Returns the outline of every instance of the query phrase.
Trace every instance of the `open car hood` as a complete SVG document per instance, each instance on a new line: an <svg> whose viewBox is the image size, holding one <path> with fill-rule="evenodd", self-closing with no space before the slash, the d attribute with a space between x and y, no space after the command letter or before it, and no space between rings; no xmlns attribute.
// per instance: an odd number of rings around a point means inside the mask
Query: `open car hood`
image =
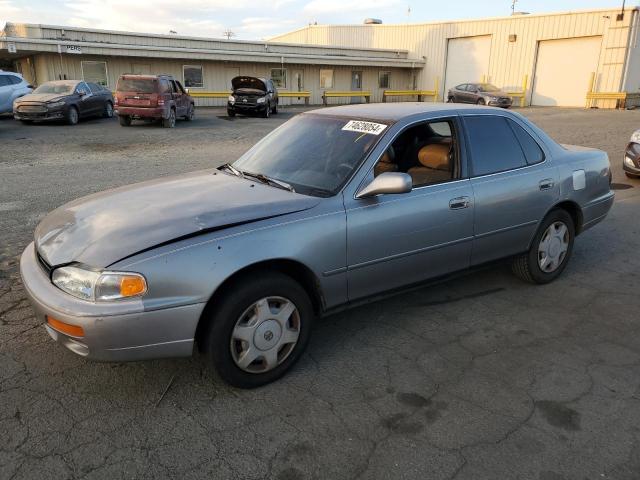
<svg viewBox="0 0 640 480"><path fill-rule="evenodd" d="M234 91L240 89L247 89L260 90L266 92L267 88L265 81L261 78L245 76L234 77L231 81L232 85Z"/></svg>
<svg viewBox="0 0 640 480"><path fill-rule="evenodd" d="M62 206L47 215L36 228L35 242L38 253L52 267L77 261L95 268L104 268L124 258L154 247L184 238L228 227L283 215L312 208L320 202L318 198L306 196L247 180L214 169L135 184L87 196Z"/></svg>

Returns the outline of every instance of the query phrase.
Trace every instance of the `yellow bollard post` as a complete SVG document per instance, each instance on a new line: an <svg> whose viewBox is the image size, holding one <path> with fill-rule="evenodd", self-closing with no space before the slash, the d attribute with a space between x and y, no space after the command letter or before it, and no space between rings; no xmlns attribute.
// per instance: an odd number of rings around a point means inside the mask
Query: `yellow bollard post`
<svg viewBox="0 0 640 480"><path fill-rule="evenodd" d="M590 108L592 104L592 100L589 97L589 93L593 93L595 84L595 72L591 72L589 83L589 87L585 106L586 108Z"/></svg>
<svg viewBox="0 0 640 480"><path fill-rule="evenodd" d="M439 77L435 77L434 90L433 102L437 102L438 101L439 85Z"/></svg>
<svg viewBox="0 0 640 480"><path fill-rule="evenodd" d="M527 90L528 80L528 76L526 73L523 78L522 91L522 96L520 99L520 106L521 108L525 106L525 99Z"/></svg>

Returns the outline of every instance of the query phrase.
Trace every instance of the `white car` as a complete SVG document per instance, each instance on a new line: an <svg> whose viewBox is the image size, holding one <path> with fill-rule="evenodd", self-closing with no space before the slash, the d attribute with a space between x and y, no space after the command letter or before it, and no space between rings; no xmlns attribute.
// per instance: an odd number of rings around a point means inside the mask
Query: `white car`
<svg viewBox="0 0 640 480"><path fill-rule="evenodd" d="M12 112L14 100L32 92L33 87L26 82L20 74L13 72L4 71L0 70L0 114L10 112Z"/></svg>
<svg viewBox="0 0 640 480"><path fill-rule="evenodd" d="M623 169L628 178L640 178L640 130L636 130L632 135L629 143L626 148L625 155L623 162Z"/></svg>

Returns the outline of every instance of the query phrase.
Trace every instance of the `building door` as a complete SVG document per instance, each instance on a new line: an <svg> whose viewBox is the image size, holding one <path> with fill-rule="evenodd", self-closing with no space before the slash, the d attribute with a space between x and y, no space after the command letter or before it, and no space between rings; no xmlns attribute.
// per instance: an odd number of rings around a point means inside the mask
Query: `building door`
<svg viewBox="0 0 640 480"><path fill-rule="evenodd" d="M535 73L533 83L531 104L539 106L561 106L580 107L584 106L589 85L591 73L597 71L598 63L601 48L602 36L552 40L539 41Z"/></svg>
<svg viewBox="0 0 640 480"><path fill-rule="evenodd" d="M362 91L362 71L352 71L351 76L351 91ZM359 97L351 97L351 103L360 103L362 99Z"/></svg>
<svg viewBox="0 0 640 480"><path fill-rule="evenodd" d="M290 91L295 92L299 92L304 91L304 74L302 70L292 70ZM291 104L305 104L305 99L300 97L291 97Z"/></svg>
<svg viewBox="0 0 640 480"><path fill-rule="evenodd" d="M460 84L464 84L474 82L479 82L487 78L491 47L491 35L470 37L454 38L448 39L447 58L443 96L446 100L448 90Z"/></svg>

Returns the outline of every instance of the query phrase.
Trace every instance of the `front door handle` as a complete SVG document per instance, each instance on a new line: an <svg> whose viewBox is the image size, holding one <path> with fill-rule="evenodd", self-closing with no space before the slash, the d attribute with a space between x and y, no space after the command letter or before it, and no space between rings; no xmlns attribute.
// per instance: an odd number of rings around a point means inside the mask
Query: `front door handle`
<svg viewBox="0 0 640 480"><path fill-rule="evenodd" d="M461 209L469 207L470 203L470 198L467 196L461 196L463 197L459 197L451 199L449 203L449 208L453 210L457 209Z"/></svg>
<svg viewBox="0 0 640 480"><path fill-rule="evenodd" d="M553 188L554 184L554 183L553 179L544 179L539 182L539 186L540 190L547 190Z"/></svg>

